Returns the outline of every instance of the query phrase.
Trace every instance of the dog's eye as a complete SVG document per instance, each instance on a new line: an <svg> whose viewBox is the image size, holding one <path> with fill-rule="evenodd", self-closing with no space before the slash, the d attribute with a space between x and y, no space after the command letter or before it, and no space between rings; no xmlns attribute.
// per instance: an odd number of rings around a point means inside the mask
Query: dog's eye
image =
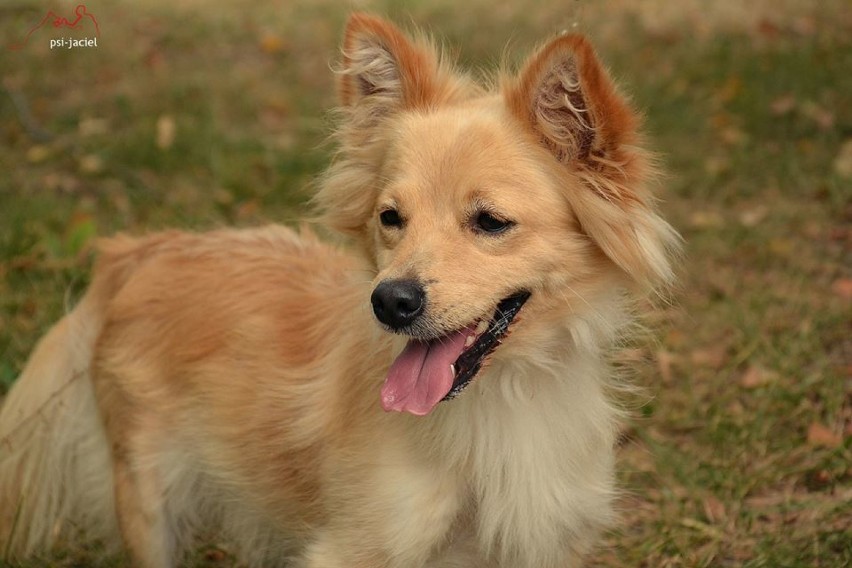
<svg viewBox="0 0 852 568"><path fill-rule="evenodd" d="M496 234L504 232L515 224L511 221L505 220L498 218L487 212L481 211L475 216L474 220L475 226L477 229L487 233Z"/></svg>
<svg viewBox="0 0 852 568"><path fill-rule="evenodd" d="M402 227L402 219L396 209L386 209L380 213L379 217L381 222L383 226L388 227Z"/></svg>

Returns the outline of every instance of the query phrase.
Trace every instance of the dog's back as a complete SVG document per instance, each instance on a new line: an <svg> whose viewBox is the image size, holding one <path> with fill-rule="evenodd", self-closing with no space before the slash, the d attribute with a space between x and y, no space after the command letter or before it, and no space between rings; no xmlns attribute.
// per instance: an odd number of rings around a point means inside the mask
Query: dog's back
<svg viewBox="0 0 852 568"><path fill-rule="evenodd" d="M0 540L14 556L45 548L77 528L108 543L117 541L118 527L126 540L137 540L144 549L157 542L169 543L169 550L151 550L148 564L166 566L198 527L218 527L239 542L246 556L264 564L286 557L287 541L281 529L297 535L305 520L315 516L319 439L335 426L334 402L323 365L335 364L322 357L352 317L370 318L355 307L366 280L355 262L309 236L278 227L196 234L173 232L137 239L121 237L103 242L91 287L81 302L44 337L4 404L0 420L0 438L3 442L0 476ZM281 511L300 503L293 525L283 527ZM359 338L350 334L348 339L358 349Z"/></svg>

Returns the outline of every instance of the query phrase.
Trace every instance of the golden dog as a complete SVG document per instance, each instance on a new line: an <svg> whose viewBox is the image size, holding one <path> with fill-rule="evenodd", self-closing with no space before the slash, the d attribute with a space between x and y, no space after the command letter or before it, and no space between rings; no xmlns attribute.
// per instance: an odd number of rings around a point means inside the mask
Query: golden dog
<svg viewBox="0 0 852 568"><path fill-rule="evenodd" d="M560 35L530 57L516 76L500 75L488 89L453 69L422 36L411 38L380 18L354 14L345 30L340 85L343 118L338 132L340 152L322 181L315 199L326 225L350 237L346 250L282 227L205 233L166 232L139 238L119 237L102 242L91 286L79 304L44 337L5 402L0 420L0 548L20 557L84 530L87 537L121 544L137 566L174 567L199 538L228 538L244 563L308 568L453 567L554 568L578 565L612 515L614 445L619 412L606 396L614 382L603 355L629 320L630 298L668 283L678 236L656 211L647 188L654 172L640 144L637 116L617 90L583 36Z"/></svg>

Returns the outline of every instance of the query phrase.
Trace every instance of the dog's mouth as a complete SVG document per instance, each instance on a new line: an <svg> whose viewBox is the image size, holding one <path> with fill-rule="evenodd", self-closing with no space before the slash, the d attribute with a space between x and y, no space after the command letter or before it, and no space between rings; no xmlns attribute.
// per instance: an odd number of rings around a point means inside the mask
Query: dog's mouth
<svg viewBox="0 0 852 568"><path fill-rule="evenodd" d="M408 412L422 417L432 411L439 402L457 397L473 380L487 359L502 341L519 311L530 296L529 291L522 291L501 300L489 321L484 319L461 329L431 340L411 339L389 369L381 394L383 408L387 411Z"/></svg>

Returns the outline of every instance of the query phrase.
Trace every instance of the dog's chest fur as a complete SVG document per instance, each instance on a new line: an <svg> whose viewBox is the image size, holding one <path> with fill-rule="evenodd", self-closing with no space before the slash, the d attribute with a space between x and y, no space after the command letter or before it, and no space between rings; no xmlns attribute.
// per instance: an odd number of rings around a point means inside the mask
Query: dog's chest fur
<svg viewBox="0 0 852 568"><path fill-rule="evenodd" d="M591 534L609 520L610 511L615 413L604 397L598 379L598 363L576 357L553 368L522 363L488 370L463 398L444 404L426 432L449 475L458 475L463 501L470 504L471 529L480 551L500 562L499 566L561 566L573 553L566 543L583 534Z"/></svg>

